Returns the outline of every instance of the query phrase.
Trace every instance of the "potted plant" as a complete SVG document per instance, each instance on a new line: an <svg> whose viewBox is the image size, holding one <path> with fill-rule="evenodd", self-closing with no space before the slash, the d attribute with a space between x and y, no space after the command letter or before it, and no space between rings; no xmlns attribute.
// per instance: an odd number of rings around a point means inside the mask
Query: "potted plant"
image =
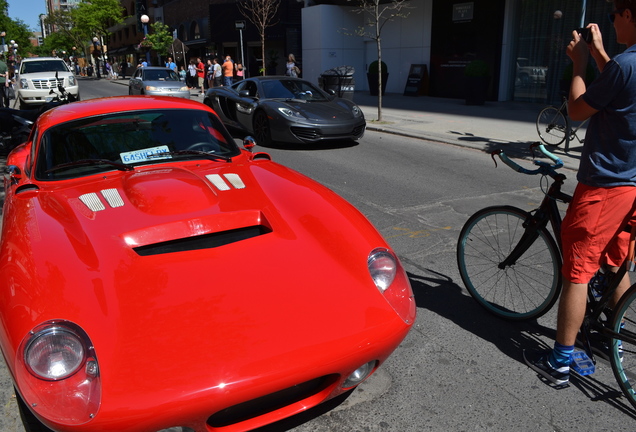
<svg viewBox="0 0 636 432"><path fill-rule="evenodd" d="M266 65L266 71L267 75L276 75L277 73L278 61L278 51L274 50L270 50L268 53L268 57Z"/></svg>
<svg viewBox="0 0 636 432"><path fill-rule="evenodd" d="M377 60L370 64L368 70L367 75L369 87L370 95L374 96L378 96L378 82L379 64ZM382 80L381 84L382 90L382 94L384 95L386 88L386 84L388 80L388 69L386 64L382 61Z"/></svg>
<svg viewBox="0 0 636 432"><path fill-rule="evenodd" d="M464 75L466 78L466 105L484 105L490 81L490 72L488 64L482 60L473 60L464 68Z"/></svg>

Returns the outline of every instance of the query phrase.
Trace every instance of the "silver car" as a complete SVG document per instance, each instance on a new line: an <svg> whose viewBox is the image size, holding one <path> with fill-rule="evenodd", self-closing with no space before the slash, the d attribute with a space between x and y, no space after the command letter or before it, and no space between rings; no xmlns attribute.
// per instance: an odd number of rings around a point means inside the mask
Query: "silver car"
<svg viewBox="0 0 636 432"><path fill-rule="evenodd" d="M136 95L170 96L190 99L190 92L185 82L181 80L179 76L174 70L164 67L156 67L148 66L138 68L133 75L129 82L129 95Z"/></svg>

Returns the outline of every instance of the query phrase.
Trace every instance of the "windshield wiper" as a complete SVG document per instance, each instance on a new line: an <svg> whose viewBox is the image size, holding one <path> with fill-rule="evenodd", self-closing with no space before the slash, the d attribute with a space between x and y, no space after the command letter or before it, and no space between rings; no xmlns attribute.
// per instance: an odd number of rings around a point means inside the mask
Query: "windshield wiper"
<svg viewBox="0 0 636 432"><path fill-rule="evenodd" d="M231 157L216 154L203 151L195 150L177 150L173 151L163 152L153 154L147 156L150 158L162 158L169 155L193 155L202 156L208 159L215 161L222 160L220 161L231 162Z"/></svg>
<svg viewBox="0 0 636 432"><path fill-rule="evenodd" d="M75 161L64 163L57 165L44 172L49 173L63 169L76 166L106 165L111 166L119 170L126 171L130 171L135 169L131 166L116 162L106 159L84 159Z"/></svg>

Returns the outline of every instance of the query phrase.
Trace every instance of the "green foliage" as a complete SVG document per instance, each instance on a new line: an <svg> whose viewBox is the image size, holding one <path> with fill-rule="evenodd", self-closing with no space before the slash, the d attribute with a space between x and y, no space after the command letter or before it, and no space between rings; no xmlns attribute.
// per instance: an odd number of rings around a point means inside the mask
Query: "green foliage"
<svg viewBox="0 0 636 432"><path fill-rule="evenodd" d="M63 52L66 52L66 56L75 55L73 48L76 44L74 40L70 36L63 32L54 32L44 39L43 43L38 51L38 55L45 56L50 56L55 55L62 58L64 56Z"/></svg>
<svg viewBox="0 0 636 432"><path fill-rule="evenodd" d="M97 36L102 36L107 44L109 36L108 28L124 21L124 9L118 0L82 0L77 7L71 9L70 12L72 22L78 34L80 34L86 43L90 45L92 37Z"/></svg>
<svg viewBox="0 0 636 432"><path fill-rule="evenodd" d="M377 60L370 64L368 69L368 73L375 74L379 73L379 65ZM384 74L388 74L388 68L385 62L382 61L382 73Z"/></svg>
<svg viewBox="0 0 636 432"><path fill-rule="evenodd" d="M24 56L33 52L34 48L29 39L32 35L31 31L25 23L20 20L11 19L8 15L8 2L5 0L0 0L0 31L6 31L5 42L8 45L10 40L14 40L18 45L18 56Z"/></svg>
<svg viewBox="0 0 636 432"><path fill-rule="evenodd" d="M468 77L486 77L490 74L488 65L485 61L481 60L473 60L465 67L464 71L464 75Z"/></svg>
<svg viewBox="0 0 636 432"><path fill-rule="evenodd" d="M57 31L51 34L44 39L42 50L46 53L43 55L51 55L52 50L64 50L68 52L72 51L72 47L82 47L90 42L91 34L85 27L75 25L74 19L71 11L61 10L56 10L47 16L44 23L54 26Z"/></svg>
<svg viewBox="0 0 636 432"><path fill-rule="evenodd" d="M173 42L173 38L168 26L161 22L156 22L150 25L151 30L146 37L145 40L147 44L142 43L142 45L151 48L161 55L164 56L169 54L170 48Z"/></svg>

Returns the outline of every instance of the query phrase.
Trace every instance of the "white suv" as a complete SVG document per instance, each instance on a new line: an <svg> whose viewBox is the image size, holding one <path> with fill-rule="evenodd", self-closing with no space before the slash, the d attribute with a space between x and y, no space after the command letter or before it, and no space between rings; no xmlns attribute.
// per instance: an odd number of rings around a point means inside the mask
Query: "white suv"
<svg viewBox="0 0 636 432"><path fill-rule="evenodd" d="M57 90L56 73L57 71L57 79L62 85L68 93L72 94L78 100L80 99L78 81L71 70L62 59L53 57L35 57L31 58L25 58L21 61L17 75L17 95L20 105L20 109L24 109L44 104L49 101L58 94ZM54 93L50 92L54 89Z"/></svg>

